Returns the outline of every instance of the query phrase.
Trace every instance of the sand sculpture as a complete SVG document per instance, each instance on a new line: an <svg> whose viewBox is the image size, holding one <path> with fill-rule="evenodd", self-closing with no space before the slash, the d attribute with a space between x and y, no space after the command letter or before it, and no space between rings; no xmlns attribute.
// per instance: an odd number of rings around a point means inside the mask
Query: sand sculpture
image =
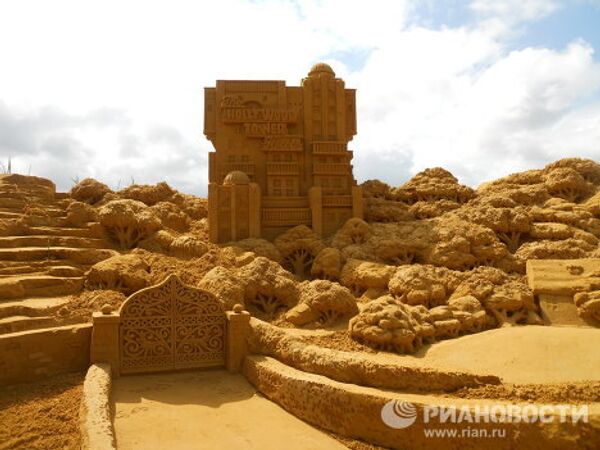
<svg viewBox="0 0 600 450"><path fill-rule="evenodd" d="M465 358L479 341L493 347L495 336L519 336L518 346L528 348L544 328L552 335L567 326L578 344L591 346L600 320L600 163L573 158L559 160L543 168L514 174L471 189L442 168L427 169L397 188L374 179L357 186L352 176L351 153L346 146L356 132L354 95L327 65L315 65L300 87L287 87L283 81L218 81L216 87L206 89L206 134L216 149L210 153L209 201L177 192L166 184L133 185L115 192L99 181L85 178L66 193L57 193L51 181L30 176L4 175L0 179L0 383L13 383L86 368L90 362L110 363L114 374L215 365L242 372L258 389L307 422L346 436L396 448L394 437L377 423L347 415L343 426L326 418L321 398L347 413L349 397L368 410L381 404L359 392L362 387L388 389L380 398L408 391L452 401L459 397L529 400L598 401L596 372L576 379L577 385L514 386L494 373L477 373L477 364L462 372L430 362L426 354L455 342ZM566 441L538 429L520 428L521 443L558 442L556 449L577 441L581 449L600 445L600 427L594 422L584 429L569 429ZM594 365L594 350L586 347L584 359ZM576 345L561 356L579 355ZM211 326L218 330L217 338L209 342ZM531 352L536 355L548 347L545 343ZM560 340L551 345L559 352ZM349 391L344 383L358 385Z"/></svg>
<svg viewBox="0 0 600 450"><path fill-rule="evenodd" d="M209 209L210 239L214 242L264 237L273 238L290 227L301 224L311 227L317 234L329 235L351 217L362 217L362 195L352 175L352 152L347 149L347 144L356 133L355 90L345 88L344 80L336 78L331 66L321 63L313 66L299 87L287 87L284 81L247 81L239 80L217 81L216 88L205 88L205 115L204 132L216 150L209 154Z"/></svg>

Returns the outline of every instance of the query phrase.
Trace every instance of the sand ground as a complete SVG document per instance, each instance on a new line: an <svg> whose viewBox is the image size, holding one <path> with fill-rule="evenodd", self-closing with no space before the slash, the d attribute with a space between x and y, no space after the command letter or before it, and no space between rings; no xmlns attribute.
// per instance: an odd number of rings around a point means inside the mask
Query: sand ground
<svg viewBox="0 0 600 450"><path fill-rule="evenodd" d="M444 369L460 370L497 375L506 383L562 383L600 380L600 329L579 327L519 326L495 329L437 343L420 355L428 366Z"/></svg>
<svg viewBox="0 0 600 450"><path fill-rule="evenodd" d="M308 425L257 393L242 375L233 375L221 370L130 376L124 376L114 380L113 397L115 404L115 431L119 449L169 450L184 449L221 449L293 450L346 449L343 445L326 434Z"/></svg>
<svg viewBox="0 0 600 450"><path fill-rule="evenodd" d="M329 330L285 330L292 336L302 337L308 344L315 344L339 350L356 353L361 359L405 366L427 367L447 371L458 371L483 375L497 375L506 383L523 383L546 384L575 383L589 381L600 382L600 329L588 327L550 326L537 326L529 325L493 329L478 333L441 341L423 347L414 355L402 355L386 352L375 352L351 340L345 332Z"/></svg>
<svg viewBox="0 0 600 450"><path fill-rule="evenodd" d="M72 373L52 377L39 381L0 387L0 450L80 450L80 440L78 420L84 373Z"/></svg>

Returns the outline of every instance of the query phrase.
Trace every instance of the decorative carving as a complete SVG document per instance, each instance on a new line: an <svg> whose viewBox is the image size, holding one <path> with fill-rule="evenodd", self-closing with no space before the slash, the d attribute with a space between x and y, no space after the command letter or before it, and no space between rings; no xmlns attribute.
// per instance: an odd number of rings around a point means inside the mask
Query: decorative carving
<svg viewBox="0 0 600 450"><path fill-rule="evenodd" d="M121 323L120 337L121 359L121 373L143 372L198 367L223 366L225 361L224 355L226 320L221 304L214 295L204 290L184 285L176 275L170 275L167 279L158 285L141 290L129 297L120 309Z"/></svg>
<svg viewBox="0 0 600 450"><path fill-rule="evenodd" d="M219 204L218 208L209 208L208 220L210 241L217 242L263 237L271 240L292 226L303 224L311 226L315 232L329 234L343 224L342 219L362 214L362 197L352 173L352 153L348 148L348 143L356 133L355 90L345 88L344 83L327 64L316 64L302 81L301 86L286 86L285 81L218 80L215 88L206 88L205 116L205 133L216 150L209 154L209 204ZM234 170L244 171L251 181L233 195L230 187L223 184L223 178ZM331 205L346 211L342 214L328 214L322 209ZM328 200L328 196L347 196L351 201ZM311 198L307 212L304 205L298 205L298 198L307 202ZM246 167L233 164L245 163Z"/></svg>

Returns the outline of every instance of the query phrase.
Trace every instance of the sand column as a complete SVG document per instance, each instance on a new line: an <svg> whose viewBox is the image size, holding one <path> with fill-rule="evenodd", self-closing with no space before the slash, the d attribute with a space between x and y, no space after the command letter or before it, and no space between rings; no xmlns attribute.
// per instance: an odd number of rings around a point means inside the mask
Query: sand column
<svg viewBox="0 0 600 450"><path fill-rule="evenodd" d="M119 333L120 317L118 313L110 313L106 314L101 312L95 312L93 315L93 326L91 343L90 360L91 364L98 363L109 363L112 368L113 375L119 375L120 371L119 356Z"/></svg>
<svg viewBox="0 0 600 450"><path fill-rule="evenodd" d="M235 373L239 372L245 357L248 351L247 338L250 328L249 324L250 318L250 314L242 309L241 305L235 305L234 310L226 312L227 320L226 358L226 367L230 372Z"/></svg>

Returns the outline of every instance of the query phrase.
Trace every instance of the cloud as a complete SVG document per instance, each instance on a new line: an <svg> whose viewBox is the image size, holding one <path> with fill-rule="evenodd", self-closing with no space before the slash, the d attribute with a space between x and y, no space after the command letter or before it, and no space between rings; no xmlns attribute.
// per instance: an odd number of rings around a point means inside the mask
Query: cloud
<svg viewBox="0 0 600 450"><path fill-rule="evenodd" d="M187 192L202 194L207 181L206 173L207 163L206 154L198 143L191 142L176 129L163 125L139 126L122 111L101 109L77 116L67 114L55 108L45 108L29 110L21 110L0 104L0 161L5 163L10 155L14 172L28 173L52 179L63 190L68 190L75 181L90 176L100 179L116 189L124 186L134 180L140 183L153 183L164 180Z"/></svg>
<svg viewBox="0 0 600 450"><path fill-rule="evenodd" d="M435 28L418 19L414 2L399 0L369 2L332 0L260 1L226 0L219 2L168 1L86 2L79 0L32 1L0 3L0 147L0 161L12 155L15 169L54 179L63 191L69 188L74 177L97 177L114 187L134 181L152 183L165 180L182 191L206 195L208 153L213 146L203 137L203 86L213 86L216 79L283 79L296 86L314 62L325 58L350 87L357 88L359 134L349 146L355 151L355 174L359 180L377 177L398 185L416 172L430 166L444 166L469 185L543 164L560 157L578 155L599 159L600 94L599 65L589 44L578 40L561 49L515 47L515 34L524 33L528 24L569 7L554 0L474 0L467 4L472 17L462 23ZM439 8L440 2L431 2L430 8Z"/></svg>
<svg viewBox="0 0 600 450"><path fill-rule="evenodd" d="M473 0L469 5L472 10L483 16L496 16L513 23L530 20L536 20L547 16L560 8L560 3L555 0Z"/></svg>

